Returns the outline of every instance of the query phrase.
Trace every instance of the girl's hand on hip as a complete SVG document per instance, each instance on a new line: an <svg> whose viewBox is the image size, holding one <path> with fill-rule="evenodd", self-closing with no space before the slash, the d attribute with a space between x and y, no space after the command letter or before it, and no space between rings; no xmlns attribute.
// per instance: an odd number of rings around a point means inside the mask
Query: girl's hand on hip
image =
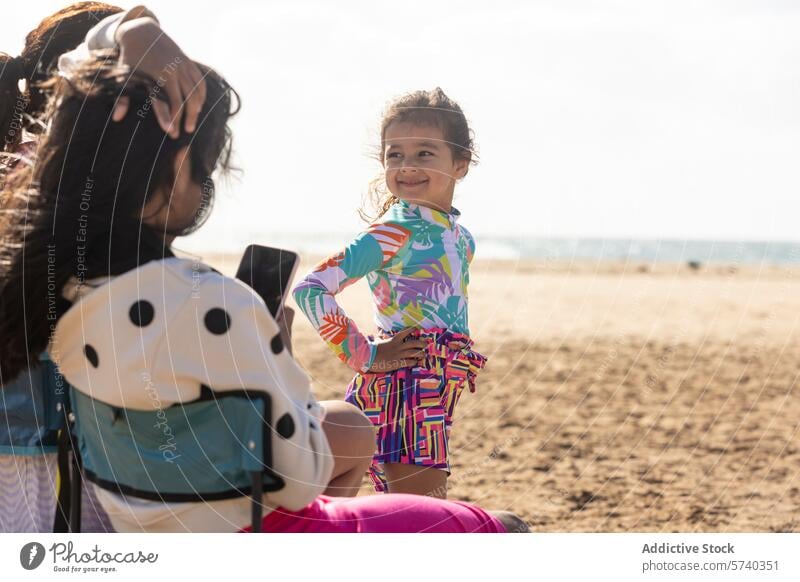
<svg viewBox="0 0 800 582"><path fill-rule="evenodd" d="M393 371L402 368L418 365L425 357L426 340L407 337L416 328L406 328L387 340L377 342L377 351L375 359L368 371L370 373L376 373Z"/></svg>

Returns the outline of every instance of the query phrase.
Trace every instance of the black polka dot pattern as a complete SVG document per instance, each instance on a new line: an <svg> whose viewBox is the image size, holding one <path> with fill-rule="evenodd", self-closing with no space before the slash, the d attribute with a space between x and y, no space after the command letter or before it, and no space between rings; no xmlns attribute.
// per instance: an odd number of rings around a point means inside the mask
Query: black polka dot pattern
<svg viewBox="0 0 800 582"><path fill-rule="evenodd" d="M211 308L206 314L204 320L205 326L209 332L215 335L221 335L226 333L231 327L231 319L229 314L222 308Z"/></svg>
<svg viewBox="0 0 800 582"><path fill-rule="evenodd" d="M272 352L276 355L281 353L284 349L284 345L280 334L278 334L271 340L270 345Z"/></svg>
<svg viewBox="0 0 800 582"><path fill-rule="evenodd" d="M99 360L98 355L94 347L89 344L84 344L84 353L86 357L90 363L94 368L98 368L99 364Z"/></svg>
<svg viewBox="0 0 800 582"><path fill-rule="evenodd" d="M138 327L146 327L154 320L154 307L149 301L141 300L134 303L130 308L129 315L131 322Z"/></svg>
<svg viewBox="0 0 800 582"><path fill-rule="evenodd" d="M295 429L295 425L293 420L290 414L286 413L279 419L276 428L277 433L283 438L286 439L290 438L294 433Z"/></svg>

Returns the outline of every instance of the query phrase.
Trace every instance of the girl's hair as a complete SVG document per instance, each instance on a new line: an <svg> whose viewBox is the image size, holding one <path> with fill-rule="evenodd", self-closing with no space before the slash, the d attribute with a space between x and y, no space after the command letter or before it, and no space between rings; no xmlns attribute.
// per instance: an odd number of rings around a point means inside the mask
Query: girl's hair
<svg viewBox="0 0 800 582"><path fill-rule="evenodd" d="M46 348L56 323L70 305L61 295L63 286L72 279L79 281L119 274L151 260L172 256L161 234L140 220L143 209L156 192L168 191L173 184L177 152L188 145L192 181L203 186L203 199L193 223L175 234L187 234L199 227L209 214L215 190L210 176L218 165L225 171L230 167L231 134L226 122L238 109L238 96L220 75L199 64L206 81L207 95L196 131L170 140L159 126L152 109L153 99L164 99L158 84L151 79L128 77L116 68L116 54L94 60L69 79L55 77L52 104L44 119L50 124L38 147L35 165L13 172L1 196L0 229L0 382L8 381L37 361L37 356ZM129 112L121 122L110 120L117 99L124 95L130 99Z"/></svg>
<svg viewBox="0 0 800 582"><path fill-rule="evenodd" d="M23 129L35 131L35 116L43 113L47 100L40 84L49 78L55 70L59 56L73 49L82 43L88 31L101 20L123 10L118 7L98 2L80 2L71 5L47 17L26 36L25 46L20 56L14 57L0 52L0 135L2 139L0 151L12 152L20 141ZM19 89L20 80L26 80L26 88L23 93Z"/></svg>
<svg viewBox="0 0 800 582"><path fill-rule="evenodd" d="M391 124L405 122L417 125L438 128L442 131L444 139L450 149L455 160L464 160L471 164L477 164L473 133L461 108L454 100L447 96L441 88L437 87L429 91L415 91L399 97L389 104L382 117L380 149L378 153L379 160L383 165L385 150L385 137L387 129ZM382 176L370 182L368 194L377 212L374 217L363 210L358 211L362 218L368 221L380 218L398 199L389 191Z"/></svg>

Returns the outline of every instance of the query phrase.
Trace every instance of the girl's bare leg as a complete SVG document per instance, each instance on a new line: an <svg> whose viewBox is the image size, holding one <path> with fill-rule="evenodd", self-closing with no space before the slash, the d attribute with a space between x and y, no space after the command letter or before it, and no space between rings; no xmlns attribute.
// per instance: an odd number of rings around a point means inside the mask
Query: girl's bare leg
<svg viewBox="0 0 800 582"><path fill-rule="evenodd" d="M334 458L334 468L331 480L324 494L329 496L346 497L355 497L358 493L364 475L370 464L376 448L375 431L371 422L358 408L344 401L323 401L319 402L326 412L324 420L322 424Z"/></svg>
<svg viewBox="0 0 800 582"><path fill-rule="evenodd" d="M447 494L447 472L436 468L396 463L388 463L383 465L390 493L405 493L430 496L446 500Z"/></svg>

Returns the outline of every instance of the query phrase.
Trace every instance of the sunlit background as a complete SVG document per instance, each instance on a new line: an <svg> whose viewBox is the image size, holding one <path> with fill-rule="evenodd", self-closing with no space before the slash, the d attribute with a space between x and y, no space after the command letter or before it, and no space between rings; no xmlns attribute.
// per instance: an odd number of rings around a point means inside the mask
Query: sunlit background
<svg viewBox="0 0 800 582"><path fill-rule="evenodd" d="M519 250L533 239L588 237L648 239L797 240L800 186L800 3L789 1L660 1L414 2L276 2L151 0L146 4L189 55L218 69L242 95L243 108L234 125L239 176L221 185L217 208L208 225L181 245L192 250L236 250L251 242L330 246L344 242L362 226L357 213L368 182L380 169L371 156L383 107L391 98L410 90L440 86L463 106L474 128L481 162L456 189L456 205L488 254L514 253L500 244L511 237ZM65 0L39 0L8 3L0 32L0 50L18 55L25 35L43 17L66 4Z"/></svg>

